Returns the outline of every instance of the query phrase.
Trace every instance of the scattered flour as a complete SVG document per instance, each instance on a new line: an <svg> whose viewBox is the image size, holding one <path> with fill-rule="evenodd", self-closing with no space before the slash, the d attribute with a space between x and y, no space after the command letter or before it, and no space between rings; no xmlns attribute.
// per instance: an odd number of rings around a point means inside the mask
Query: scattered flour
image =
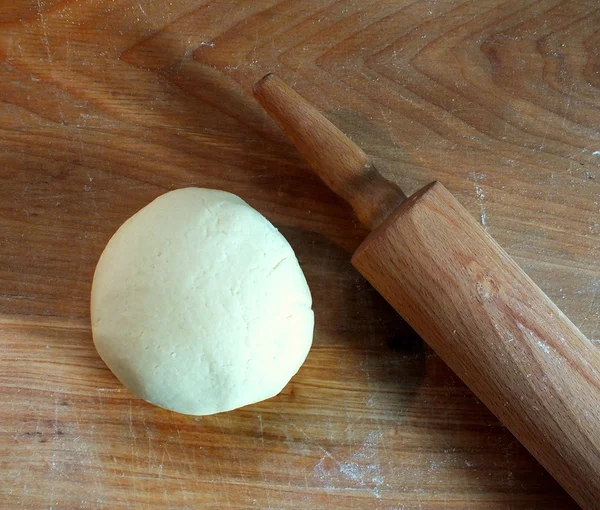
<svg viewBox="0 0 600 510"><path fill-rule="evenodd" d="M379 460L378 447L382 438L382 432L376 431L368 434L359 449L351 453L346 460L341 461L330 455L324 455L313 468L313 476L319 479L325 489L368 490L377 498L381 498L381 490L385 482Z"/></svg>
<svg viewBox="0 0 600 510"><path fill-rule="evenodd" d="M471 172L469 175L470 179L474 182L475 190L476 195L480 205L480 222L484 229L487 230L487 215L484 201L485 197L485 194L480 185L486 178L486 174L482 173L475 172Z"/></svg>
<svg viewBox="0 0 600 510"><path fill-rule="evenodd" d="M547 344L540 340L538 340L537 343L540 348L548 355L552 354L551 353L549 346Z"/></svg>

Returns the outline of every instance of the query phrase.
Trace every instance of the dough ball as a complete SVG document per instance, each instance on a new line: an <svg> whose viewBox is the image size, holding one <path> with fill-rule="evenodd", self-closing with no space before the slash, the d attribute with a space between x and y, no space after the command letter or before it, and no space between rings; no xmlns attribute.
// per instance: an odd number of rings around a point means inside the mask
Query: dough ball
<svg viewBox="0 0 600 510"><path fill-rule="evenodd" d="M188 187L162 195L125 222L108 243L97 265L92 288L91 312L94 343L102 359L126 387L145 400L167 409L191 415L206 415L230 410L272 397L280 392L304 361L311 346L314 322L310 292L292 248L268 220L238 197L222 191Z"/></svg>

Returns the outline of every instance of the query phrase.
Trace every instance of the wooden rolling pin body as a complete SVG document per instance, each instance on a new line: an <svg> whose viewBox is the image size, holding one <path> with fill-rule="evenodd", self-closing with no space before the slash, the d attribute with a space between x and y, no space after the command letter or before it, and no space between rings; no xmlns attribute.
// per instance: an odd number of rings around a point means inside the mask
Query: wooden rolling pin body
<svg viewBox="0 0 600 510"><path fill-rule="evenodd" d="M373 230L352 257L353 264L575 499L583 508L600 508L600 352L572 323L440 183L432 183L407 199L397 188L379 175L363 152L309 104L280 80L269 75L255 85L255 97L277 122L327 184L351 203L358 217Z"/></svg>
<svg viewBox="0 0 600 510"><path fill-rule="evenodd" d="M517 438L581 505L588 508L599 508L600 500L600 353L524 272L440 183L433 183L407 200L361 244L352 259L353 264Z"/></svg>

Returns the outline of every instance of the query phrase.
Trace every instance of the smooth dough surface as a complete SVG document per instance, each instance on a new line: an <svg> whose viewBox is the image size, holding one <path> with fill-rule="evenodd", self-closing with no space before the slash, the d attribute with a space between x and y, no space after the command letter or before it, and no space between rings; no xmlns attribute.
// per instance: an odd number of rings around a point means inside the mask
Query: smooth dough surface
<svg viewBox="0 0 600 510"><path fill-rule="evenodd" d="M310 291L292 248L268 220L238 197L227 192L196 188L187 188L165 193L126 221L108 243L97 265L92 288L91 311L94 343L102 359L126 387L145 400L167 409L191 415L205 415L230 410L269 398L279 393L305 360L312 342L314 321Z"/></svg>

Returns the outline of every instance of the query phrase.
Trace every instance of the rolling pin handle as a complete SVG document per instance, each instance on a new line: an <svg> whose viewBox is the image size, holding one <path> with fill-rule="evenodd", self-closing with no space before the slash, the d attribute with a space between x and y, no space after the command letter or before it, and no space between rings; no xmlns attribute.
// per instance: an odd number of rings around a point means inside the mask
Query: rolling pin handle
<svg viewBox="0 0 600 510"><path fill-rule="evenodd" d="M279 124L288 137L324 182L337 194L350 203L361 223L372 230L376 227L405 200L406 196L398 186L385 179L372 164L367 155L315 108L279 78L269 73L256 83L253 89L254 97L274 120Z"/></svg>

